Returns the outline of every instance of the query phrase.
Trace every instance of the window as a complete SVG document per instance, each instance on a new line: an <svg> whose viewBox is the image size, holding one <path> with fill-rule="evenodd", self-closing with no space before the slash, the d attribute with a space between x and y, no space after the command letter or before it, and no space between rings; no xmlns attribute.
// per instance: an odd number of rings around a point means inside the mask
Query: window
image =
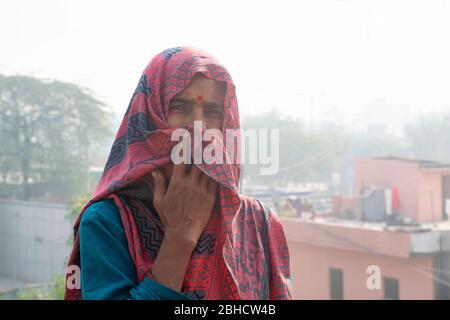
<svg viewBox="0 0 450 320"><path fill-rule="evenodd" d="M330 268L330 299L335 300L343 300L343 273L342 269Z"/></svg>
<svg viewBox="0 0 450 320"><path fill-rule="evenodd" d="M399 283L397 279L385 277L384 280L384 298L390 300L398 300L399 298Z"/></svg>

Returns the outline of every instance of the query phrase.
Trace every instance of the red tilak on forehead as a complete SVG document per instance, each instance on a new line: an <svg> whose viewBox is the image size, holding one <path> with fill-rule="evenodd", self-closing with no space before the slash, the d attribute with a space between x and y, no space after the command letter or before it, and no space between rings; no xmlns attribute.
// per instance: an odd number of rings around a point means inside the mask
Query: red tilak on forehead
<svg viewBox="0 0 450 320"><path fill-rule="evenodd" d="M200 101L204 100L203 99L203 96L199 95L198 97L197 95L197 100Z"/></svg>

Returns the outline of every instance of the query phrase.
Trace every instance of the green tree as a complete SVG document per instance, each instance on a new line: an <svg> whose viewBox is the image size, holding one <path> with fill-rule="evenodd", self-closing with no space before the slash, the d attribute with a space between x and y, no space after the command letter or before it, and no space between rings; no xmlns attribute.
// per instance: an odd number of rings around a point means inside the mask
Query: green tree
<svg viewBox="0 0 450 320"><path fill-rule="evenodd" d="M74 84L57 81L48 81L27 76L0 76L0 140L2 144L0 151L0 166L3 189L8 181L12 181L20 185L20 195L15 195L23 199L29 199L32 195L31 186L39 186L41 192L45 191L62 196L85 191L88 171L89 167L92 163L93 155L105 145L107 140L112 135L111 124L112 114L102 102L96 99L90 91Z"/></svg>
<svg viewBox="0 0 450 320"><path fill-rule="evenodd" d="M305 125L301 120L286 116L273 111L262 115L244 117L242 125L243 129L257 129L261 128L274 129L279 129L279 136L280 140L279 151L280 170L275 176L263 176L259 175L260 166L250 165L244 165L244 176L249 183L263 183L273 186L282 185L289 182L330 182L331 174L335 172L345 173L351 167L354 157L393 156L403 157L409 154L408 144L401 139L390 136L363 135L354 131L350 128L333 123L324 123L314 131L307 130Z"/></svg>
<svg viewBox="0 0 450 320"><path fill-rule="evenodd" d="M446 162L450 162L450 112L449 114L439 115L430 114L422 117L414 122L406 126L405 130L405 134L410 145L411 154L418 159Z"/></svg>
<svg viewBox="0 0 450 320"><path fill-rule="evenodd" d="M334 136L318 131L313 132L306 130L303 122L297 119L280 114L274 111L268 113L256 116L249 116L243 119L242 129L279 129L279 171L276 175L270 176L259 175L260 169L260 165L244 165L244 176L252 182L274 185L281 185L292 182L327 181L334 168L336 156L339 151L339 142Z"/></svg>
<svg viewBox="0 0 450 320"><path fill-rule="evenodd" d="M36 288L25 288L19 291L17 295L17 300L63 300L65 291L66 279L64 275L53 274L51 282L44 286Z"/></svg>

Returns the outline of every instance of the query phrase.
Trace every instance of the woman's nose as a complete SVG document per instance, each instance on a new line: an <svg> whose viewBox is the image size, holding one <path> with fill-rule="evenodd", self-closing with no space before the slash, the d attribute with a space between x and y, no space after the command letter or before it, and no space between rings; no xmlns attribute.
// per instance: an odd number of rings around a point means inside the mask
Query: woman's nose
<svg viewBox="0 0 450 320"><path fill-rule="evenodd" d="M201 106L195 106L192 111L193 113L192 117L193 121L201 121L202 126L205 130L206 129L206 125L204 117L203 107Z"/></svg>

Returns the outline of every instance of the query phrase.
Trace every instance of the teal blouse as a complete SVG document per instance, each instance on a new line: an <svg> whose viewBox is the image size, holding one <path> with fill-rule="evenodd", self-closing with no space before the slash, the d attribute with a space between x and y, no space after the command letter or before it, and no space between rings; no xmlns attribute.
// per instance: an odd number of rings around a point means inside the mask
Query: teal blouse
<svg viewBox="0 0 450 320"><path fill-rule="evenodd" d="M128 250L127 240L117 207L111 199L106 199L91 204L85 211L81 219L79 230L80 244L81 282L82 299L87 300L111 299L128 300L191 300L191 298L184 294L150 279L146 278L138 284L135 268Z"/></svg>

